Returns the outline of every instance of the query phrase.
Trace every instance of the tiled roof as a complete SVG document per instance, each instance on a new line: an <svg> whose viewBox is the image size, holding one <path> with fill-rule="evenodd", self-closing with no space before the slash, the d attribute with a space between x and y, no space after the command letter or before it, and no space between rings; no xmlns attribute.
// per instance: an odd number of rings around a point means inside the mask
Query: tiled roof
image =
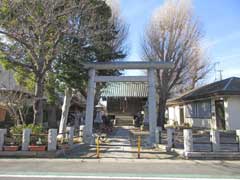
<svg viewBox="0 0 240 180"><path fill-rule="evenodd" d="M137 82L136 83L130 82L110 82L112 83L108 83L106 87L102 89L101 96L104 97L147 97L148 95L148 87L147 83L143 83Z"/></svg>
<svg viewBox="0 0 240 180"><path fill-rule="evenodd" d="M171 99L167 102L171 103L172 102L185 101L197 99L211 97L209 96L222 95L240 95L240 78L234 77L233 77L219 81L203 86L199 88L194 89L183 94L176 98Z"/></svg>

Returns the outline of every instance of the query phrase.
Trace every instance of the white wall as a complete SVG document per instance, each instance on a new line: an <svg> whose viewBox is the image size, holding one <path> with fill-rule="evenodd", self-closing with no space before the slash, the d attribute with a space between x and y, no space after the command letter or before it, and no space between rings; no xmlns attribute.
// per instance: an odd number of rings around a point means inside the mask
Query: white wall
<svg viewBox="0 0 240 180"><path fill-rule="evenodd" d="M226 125L226 129L229 130L233 130L240 129L240 96L232 96L227 98L224 104L225 108L225 113Z"/></svg>
<svg viewBox="0 0 240 180"><path fill-rule="evenodd" d="M179 122L178 123L179 126L180 124L180 106L176 106L175 109L175 121Z"/></svg>
<svg viewBox="0 0 240 180"><path fill-rule="evenodd" d="M240 96L231 96L229 97L225 97L224 100L225 113L226 125L226 130L233 130L240 129ZM187 118L185 114L185 110L186 106L184 106L184 121L190 123L193 127L197 127L216 128L215 105L215 98L212 98L211 103L211 105L212 117L208 119L194 118ZM180 111L179 105L175 105L168 108L169 112L169 123L173 123L173 121L177 121L180 125L180 114L179 109Z"/></svg>
<svg viewBox="0 0 240 180"><path fill-rule="evenodd" d="M193 118L187 118L185 114L185 110L186 106L184 104L183 108L184 106L184 122L186 122L190 124L194 127L203 127L210 128L211 126L211 119L207 119ZM176 105L168 107L169 119L169 124L173 124L174 121L177 121L179 125L180 123L180 107L179 105Z"/></svg>
<svg viewBox="0 0 240 180"><path fill-rule="evenodd" d="M175 108L174 106L170 106L169 108L168 106L168 114L169 122L167 123L172 124L174 120Z"/></svg>
<svg viewBox="0 0 240 180"><path fill-rule="evenodd" d="M180 109L179 105L176 105L168 107L169 119L169 124L173 124L174 120L175 121L179 122L177 123L180 124Z"/></svg>

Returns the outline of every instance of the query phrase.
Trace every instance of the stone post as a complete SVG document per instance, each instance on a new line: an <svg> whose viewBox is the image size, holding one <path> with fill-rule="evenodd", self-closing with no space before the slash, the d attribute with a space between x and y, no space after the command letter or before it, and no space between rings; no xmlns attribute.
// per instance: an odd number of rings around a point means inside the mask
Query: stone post
<svg viewBox="0 0 240 180"><path fill-rule="evenodd" d="M74 127L67 127L68 135L68 143L71 147L73 145L74 131Z"/></svg>
<svg viewBox="0 0 240 180"><path fill-rule="evenodd" d="M235 140L239 143L238 146L238 151L240 151L240 129L238 129L236 130L236 134L237 140Z"/></svg>
<svg viewBox="0 0 240 180"><path fill-rule="evenodd" d="M157 118L156 101L156 97L155 76L155 72L153 68L149 68L151 69L148 69L148 88L149 86L148 95L148 110L149 114L148 115L149 119L149 123L150 139L150 143L154 143L155 139L155 131L157 124Z"/></svg>
<svg viewBox="0 0 240 180"><path fill-rule="evenodd" d="M157 144L161 144L162 143L162 139L161 135L162 129L161 127L157 127L155 131L155 143Z"/></svg>
<svg viewBox="0 0 240 180"><path fill-rule="evenodd" d="M174 142L173 143L174 139L174 135L175 129L173 128L167 128L167 151L168 151L172 150L170 149L173 148Z"/></svg>
<svg viewBox="0 0 240 180"><path fill-rule="evenodd" d="M149 127L149 117L148 104L146 103L144 107L144 119L143 123L145 127Z"/></svg>
<svg viewBox="0 0 240 180"><path fill-rule="evenodd" d="M57 129L49 129L48 132L48 151L55 151L57 148Z"/></svg>
<svg viewBox="0 0 240 180"><path fill-rule="evenodd" d="M135 119L133 119L132 122L133 126L135 126Z"/></svg>
<svg viewBox="0 0 240 180"><path fill-rule="evenodd" d="M218 130L211 130L211 136L212 148L213 152L220 151L220 134Z"/></svg>
<svg viewBox="0 0 240 180"><path fill-rule="evenodd" d="M88 73L89 73L88 89L87 94L86 112L85 124L84 133L84 142L90 144L92 140L92 136L93 122L94 102L95 90L96 83L95 82L95 69L90 69Z"/></svg>
<svg viewBox="0 0 240 180"><path fill-rule="evenodd" d="M4 141L4 137L7 131L6 129L0 129L0 151L4 150L3 149Z"/></svg>
<svg viewBox="0 0 240 180"><path fill-rule="evenodd" d="M82 142L83 140L83 135L84 129L84 125L80 125L79 130L79 136L81 140Z"/></svg>
<svg viewBox="0 0 240 180"><path fill-rule="evenodd" d="M192 129L185 129L183 130L184 140L184 152L193 152L193 140L192 133Z"/></svg>
<svg viewBox="0 0 240 180"><path fill-rule="evenodd" d="M113 125L116 126L117 124L117 120L115 118L113 121Z"/></svg>
<svg viewBox="0 0 240 180"><path fill-rule="evenodd" d="M22 140L22 151L28 151L28 147L30 143L30 141L31 129L25 128L27 129L23 129Z"/></svg>

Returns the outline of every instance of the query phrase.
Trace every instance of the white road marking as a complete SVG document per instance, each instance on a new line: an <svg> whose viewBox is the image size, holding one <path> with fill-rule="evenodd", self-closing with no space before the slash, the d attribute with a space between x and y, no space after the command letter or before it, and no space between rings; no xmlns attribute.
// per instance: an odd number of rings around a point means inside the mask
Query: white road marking
<svg viewBox="0 0 240 180"><path fill-rule="evenodd" d="M219 178L199 178L191 177L193 178L188 177L184 178L166 177L132 177L134 176L129 177L105 176L73 176L69 175L65 176L51 175L11 175L5 174L7 175L0 175L0 179L1 177L6 178L48 178L48 179L52 178L65 179L63 178L74 179L80 179L78 178L87 179L114 179L131 180L135 179L142 180L192 180L190 179L199 180L219 180ZM224 177L224 180L237 180L235 178L225 179Z"/></svg>

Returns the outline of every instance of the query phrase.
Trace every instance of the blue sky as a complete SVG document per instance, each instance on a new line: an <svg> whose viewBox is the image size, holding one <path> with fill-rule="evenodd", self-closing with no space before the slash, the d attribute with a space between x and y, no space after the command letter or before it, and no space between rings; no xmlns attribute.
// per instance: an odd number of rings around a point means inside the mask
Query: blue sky
<svg viewBox="0 0 240 180"><path fill-rule="evenodd" d="M220 69L223 70L223 78L234 76L240 77L240 0L193 0L193 4L195 12L195 14L199 19L202 25L202 29L204 34L204 42L208 48L209 54L211 60L211 64L218 62L220 62L216 65L216 69ZM163 4L164 0L120 0L122 14L125 20L130 26L130 30L128 39L128 43L130 48L129 53L127 60L132 61L136 60L140 60L141 54L141 39L143 35L145 28L149 21L154 10ZM210 81L214 80L215 76L213 71L209 76L207 80ZM130 75L136 74L137 72L128 71L127 74ZM219 77L218 73L216 77Z"/></svg>

